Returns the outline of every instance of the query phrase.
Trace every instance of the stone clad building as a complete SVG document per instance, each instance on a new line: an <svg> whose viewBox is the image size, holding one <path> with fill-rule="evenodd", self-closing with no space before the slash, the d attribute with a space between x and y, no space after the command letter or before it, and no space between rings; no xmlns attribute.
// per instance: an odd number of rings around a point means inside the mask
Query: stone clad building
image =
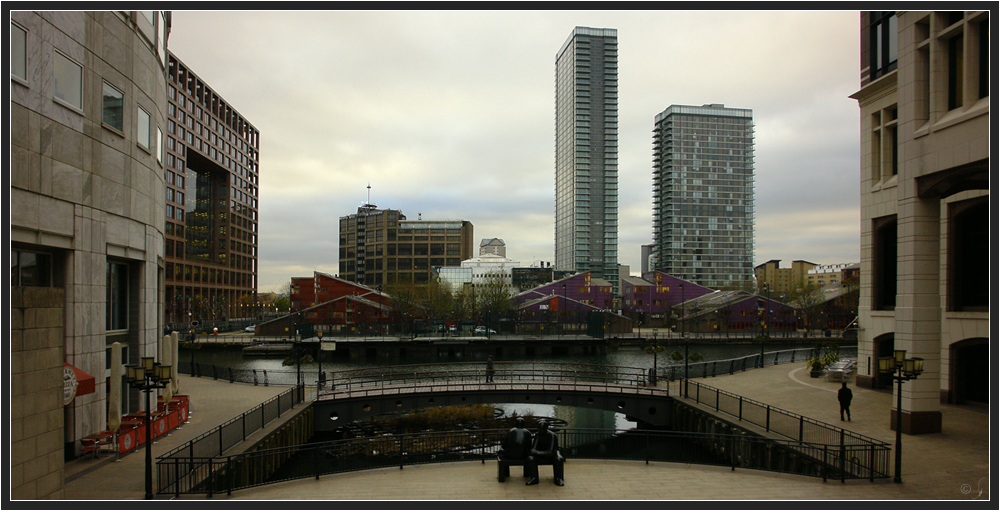
<svg viewBox="0 0 1000 511"><path fill-rule="evenodd" d="M942 431L941 402L988 405L990 388L989 321L989 221L990 128L989 101L989 11L875 11L861 13L861 89L850 97L858 100L861 116L861 266L860 277L858 386L886 387L893 383L878 374L878 358L892 355L894 350L906 350L906 356L924 358L924 373L918 378L902 385L902 425L895 425L895 411L888 411L893 424L909 435Z"/></svg>
<svg viewBox="0 0 1000 511"><path fill-rule="evenodd" d="M11 418L11 499L62 498L64 460L80 454L80 438L107 428L108 346L117 341L124 347L123 364L138 363L141 356L158 356L164 252L163 220L165 211L163 153L166 103L166 41L170 28L170 13L151 11L50 12L14 11L10 13L11 46L10 129L11 347L10 402ZM124 413L138 409L138 392L125 392Z"/></svg>

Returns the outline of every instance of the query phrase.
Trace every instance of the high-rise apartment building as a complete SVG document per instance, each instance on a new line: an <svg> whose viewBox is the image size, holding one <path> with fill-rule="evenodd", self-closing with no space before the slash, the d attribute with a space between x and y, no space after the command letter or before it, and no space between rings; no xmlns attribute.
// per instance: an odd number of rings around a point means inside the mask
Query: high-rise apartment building
<svg viewBox="0 0 1000 511"><path fill-rule="evenodd" d="M461 261L473 257L473 224L464 220L409 220L398 210L378 210L375 205L365 204L358 208L357 213L339 218L339 277L371 287L399 283L428 284L433 267L459 266Z"/></svg>
<svg viewBox="0 0 1000 511"><path fill-rule="evenodd" d="M557 270L587 272L617 285L618 211L618 120L617 35L616 29L576 27L557 54L555 88L555 264Z"/></svg>
<svg viewBox="0 0 1000 511"><path fill-rule="evenodd" d="M895 350L905 350L905 356L923 358L923 374L902 386L900 424L896 424L896 412L887 410L892 426L908 434L942 432L942 403L989 405L993 367L990 352L990 279L986 278L994 265L990 257L990 68L989 49L991 45L989 11L878 11L860 13L860 90L850 97L858 100L860 112L861 255L857 386L894 387L891 377L879 373L879 358L894 356Z"/></svg>
<svg viewBox="0 0 1000 511"><path fill-rule="evenodd" d="M121 345L121 365L138 364L141 356L158 358L163 321L160 306L163 270L164 173L162 135L166 127L166 43L170 29L171 13L156 11L10 11L10 96L9 225L11 264L9 338L10 498L15 500L64 499L64 461L82 454L81 439L107 429L112 346ZM122 382L122 413L141 410L141 393Z"/></svg>
<svg viewBox="0 0 1000 511"><path fill-rule="evenodd" d="M746 287L752 283L754 252L754 127L752 109L727 108L719 103L700 106L673 105L655 117L653 136L653 206L654 269L710 288L729 289Z"/></svg>
<svg viewBox="0 0 1000 511"><path fill-rule="evenodd" d="M164 171L166 183L165 260L165 289L164 306L167 322L174 328L183 328L183 324L191 320L206 322L237 316L249 304L256 303L258 246L259 131L171 52L168 59L166 148Z"/></svg>

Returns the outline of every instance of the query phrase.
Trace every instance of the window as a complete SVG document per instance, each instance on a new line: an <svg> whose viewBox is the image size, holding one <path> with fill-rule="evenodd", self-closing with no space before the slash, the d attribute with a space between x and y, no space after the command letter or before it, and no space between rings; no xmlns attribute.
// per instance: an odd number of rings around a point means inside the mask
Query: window
<svg viewBox="0 0 1000 511"><path fill-rule="evenodd" d="M125 263L109 262L107 266L106 295L106 330L124 330L128 328L128 267Z"/></svg>
<svg viewBox="0 0 1000 511"><path fill-rule="evenodd" d="M157 130L156 147L156 151L157 162L162 162L163 156L163 152L162 131L158 126Z"/></svg>
<svg viewBox="0 0 1000 511"><path fill-rule="evenodd" d="M114 129L120 132L123 131L123 93L113 86L104 81L102 96L102 121L105 125Z"/></svg>
<svg viewBox="0 0 1000 511"><path fill-rule="evenodd" d="M52 285L51 270L51 256L48 254L16 250L11 250L11 286L25 286L48 287Z"/></svg>
<svg viewBox="0 0 1000 511"><path fill-rule="evenodd" d="M870 66L870 79L874 80L895 69L897 64L897 18L894 11L871 11L870 52L871 59Z"/></svg>
<svg viewBox="0 0 1000 511"><path fill-rule="evenodd" d="M979 56L978 67L979 79L978 83L979 93L978 97L981 99L989 96L989 47L990 49L988 34L988 19L979 23L979 46L978 50Z"/></svg>
<svg viewBox="0 0 1000 511"><path fill-rule="evenodd" d="M873 292L872 301L874 310L894 310L896 302L897 252L897 221L895 216L873 219L873 232L874 236L873 253Z"/></svg>
<svg viewBox="0 0 1000 511"><path fill-rule="evenodd" d="M960 33L948 40L948 109L952 110L963 106L964 68L964 35Z"/></svg>
<svg viewBox="0 0 1000 511"><path fill-rule="evenodd" d="M78 64L58 51L54 51L54 82L55 80L54 92L55 98L67 105L82 111L82 67Z"/></svg>
<svg viewBox="0 0 1000 511"><path fill-rule="evenodd" d="M137 110L137 133L136 131L137 142L140 146L148 150L150 147L150 116L142 107L138 107Z"/></svg>
<svg viewBox="0 0 1000 511"><path fill-rule="evenodd" d="M16 77L26 81L26 31L14 23L11 23L11 74Z"/></svg>

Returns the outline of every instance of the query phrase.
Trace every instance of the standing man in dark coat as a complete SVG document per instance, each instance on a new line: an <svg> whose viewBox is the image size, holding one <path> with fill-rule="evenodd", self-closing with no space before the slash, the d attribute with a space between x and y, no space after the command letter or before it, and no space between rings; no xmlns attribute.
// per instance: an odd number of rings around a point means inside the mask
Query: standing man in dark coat
<svg viewBox="0 0 1000 511"><path fill-rule="evenodd" d="M489 355L487 360L486 367L486 382L493 382L495 371L493 361L493 356Z"/></svg>
<svg viewBox="0 0 1000 511"><path fill-rule="evenodd" d="M840 411L841 421L844 421L844 414L847 413L847 421L851 421L850 406L853 395L851 389L847 388L847 383L842 381L842 386L838 393L838 400L840 404Z"/></svg>

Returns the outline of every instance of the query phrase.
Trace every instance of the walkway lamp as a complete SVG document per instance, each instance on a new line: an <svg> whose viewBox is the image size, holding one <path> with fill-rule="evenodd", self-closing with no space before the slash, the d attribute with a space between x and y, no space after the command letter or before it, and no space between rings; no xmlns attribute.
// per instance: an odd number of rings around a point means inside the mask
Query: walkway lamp
<svg viewBox="0 0 1000 511"><path fill-rule="evenodd" d="M902 395L902 383L918 377L923 371L923 358L906 358L906 350L894 350L894 357L879 357L878 362L878 367L880 374L890 377L897 383L896 423L895 471L894 482L901 483L901 465Z"/></svg>
<svg viewBox="0 0 1000 511"><path fill-rule="evenodd" d="M152 441L151 428L150 393L155 389L164 389L171 381L172 369L171 365L161 365L155 362L153 357L142 357L140 366L126 365L126 381L130 387L138 389L145 393L145 404L146 408L145 421L146 438L145 443L145 500L153 500L152 465L152 456L151 449Z"/></svg>
<svg viewBox="0 0 1000 511"><path fill-rule="evenodd" d="M318 372L317 389L317 395L318 397L325 382L325 378L322 369L322 359L323 343L322 339L323 335L322 331L317 330L316 332L319 342L317 353Z"/></svg>

